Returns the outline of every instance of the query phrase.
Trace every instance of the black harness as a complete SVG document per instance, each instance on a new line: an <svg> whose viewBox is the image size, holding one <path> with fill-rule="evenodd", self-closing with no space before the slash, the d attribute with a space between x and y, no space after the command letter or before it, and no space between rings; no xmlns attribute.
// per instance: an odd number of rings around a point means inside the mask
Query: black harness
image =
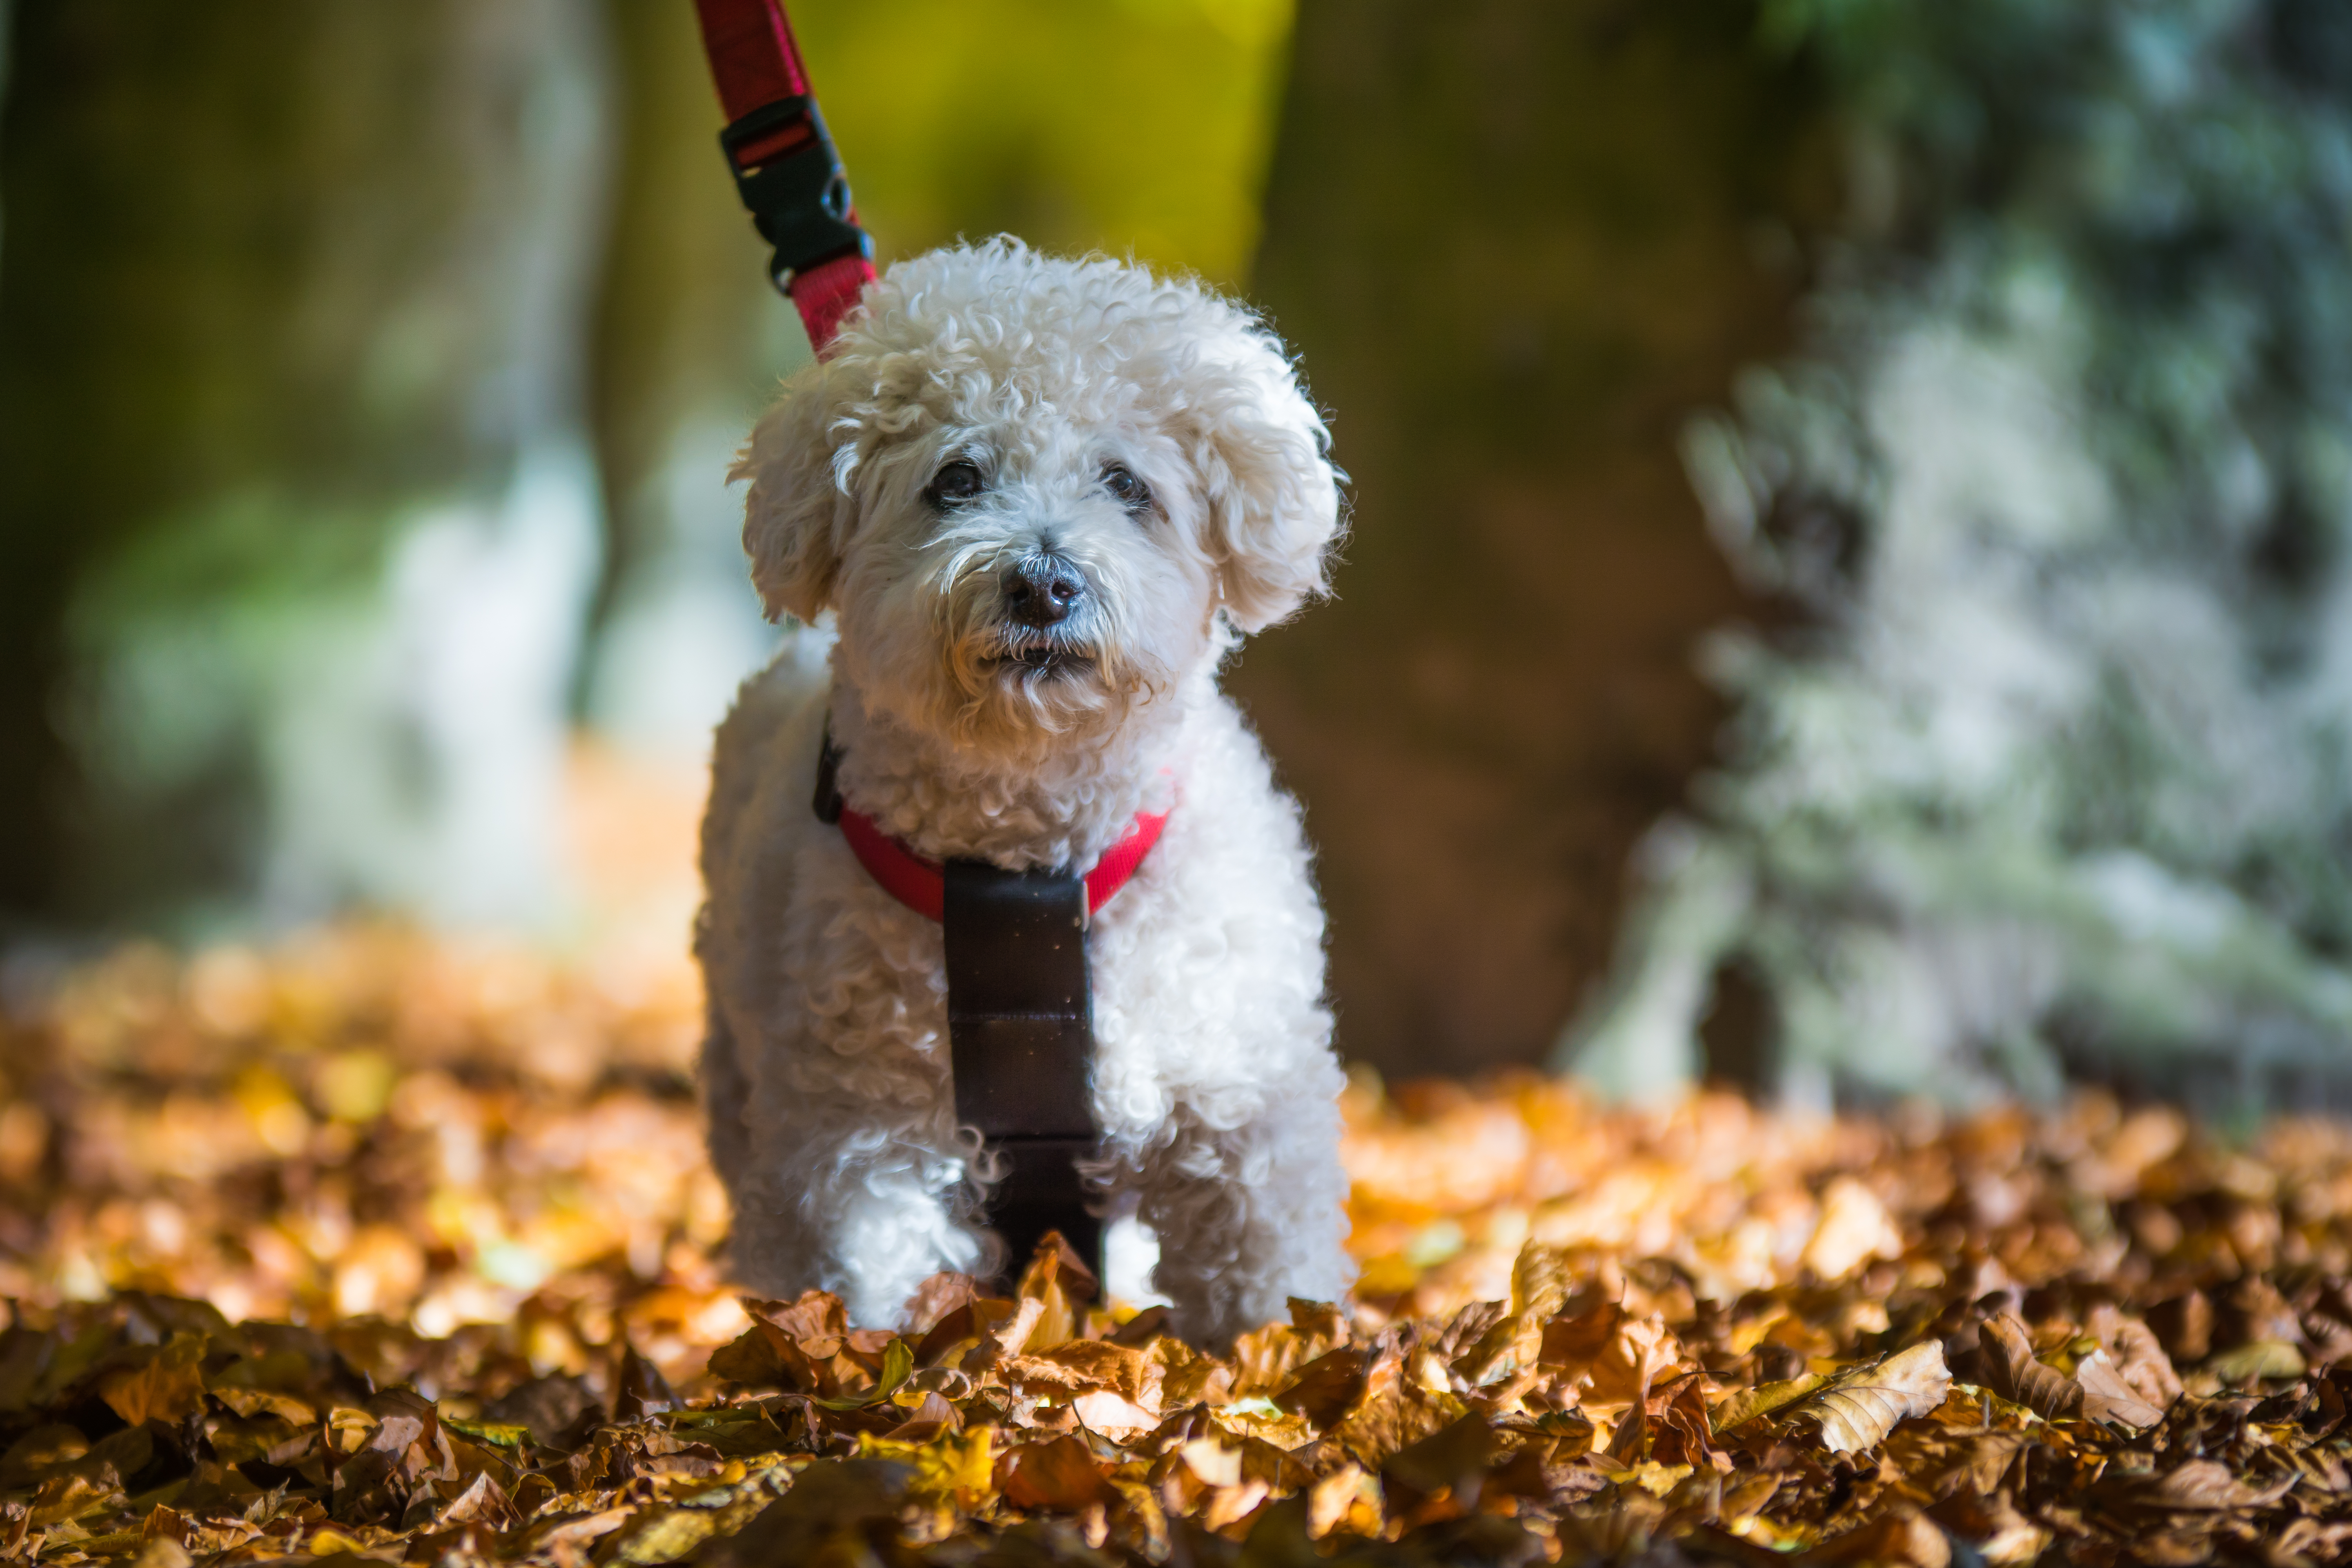
<svg viewBox="0 0 2352 1568"><path fill-rule="evenodd" d="M1077 1163L1096 1152L1100 1139L1091 1113L1089 1085L1094 1046L1087 946L1087 895L1082 877L1066 871L1009 872L982 861L958 858L945 862L942 911L950 1060L959 1122L978 1129L999 1171L983 1218L1005 1239L1008 1268L1018 1273L1048 1231L1058 1231L1088 1266L1099 1268L1102 1224L1091 1212ZM813 809L821 822L838 824L845 805L836 782L840 754L827 732L820 756Z"/></svg>

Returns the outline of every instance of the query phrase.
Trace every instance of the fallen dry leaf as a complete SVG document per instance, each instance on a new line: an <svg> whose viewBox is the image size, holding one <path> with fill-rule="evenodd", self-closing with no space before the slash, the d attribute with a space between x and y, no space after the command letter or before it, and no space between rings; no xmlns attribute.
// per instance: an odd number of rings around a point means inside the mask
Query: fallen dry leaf
<svg viewBox="0 0 2352 1568"><path fill-rule="evenodd" d="M2077 1367L2075 1379L2083 1393L2081 1410L2085 1419L2139 1431L2154 1426L2163 1418L2164 1409L2142 1397L2106 1360L2104 1352L2095 1351Z"/></svg>
<svg viewBox="0 0 2352 1568"><path fill-rule="evenodd" d="M106 1375L98 1384L100 1398L129 1425L136 1426L152 1420L174 1426L201 1411L205 1394L201 1363L207 1342L202 1334L176 1332L167 1344L135 1355L131 1364Z"/></svg>
<svg viewBox="0 0 2352 1568"><path fill-rule="evenodd" d="M2085 1397L2082 1384L2037 1360L2023 1326L2011 1315L2002 1314L1985 1321L1978 1330L1986 1364L1985 1385L2004 1399L2030 1408L2048 1419L2080 1413Z"/></svg>
<svg viewBox="0 0 2352 1568"><path fill-rule="evenodd" d="M1823 1374L1809 1373L1802 1377L1738 1391L1716 1405L1711 1413L1712 1427L1719 1433L1731 1431L1759 1416L1770 1415L1812 1393L1829 1380Z"/></svg>
<svg viewBox="0 0 2352 1568"><path fill-rule="evenodd" d="M1816 1424L1825 1446L1833 1453L1850 1453L1876 1447L1904 1419L1928 1415L1943 1404L1952 1384L1940 1342L1929 1339L1879 1361L1837 1373L1786 1410L1788 1419Z"/></svg>

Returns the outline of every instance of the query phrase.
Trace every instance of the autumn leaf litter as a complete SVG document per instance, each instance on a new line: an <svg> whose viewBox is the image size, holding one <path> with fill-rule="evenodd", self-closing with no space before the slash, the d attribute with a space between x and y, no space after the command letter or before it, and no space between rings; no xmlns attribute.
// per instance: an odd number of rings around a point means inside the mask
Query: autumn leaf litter
<svg viewBox="0 0 2352 1568"><path fill-rule="evenodd" d="M691 987L620 989L534 960L357 929L184 963L139 949L19 985L0 1044L0 1557L29 1565L117 1560L134 1568L352 1556L388 1562L581 1564L1524 1563L1586 1560L1838 1563L2336 1562L2352 1538L2352 1132L2324 1120L2280 1121L2241 1147L2201 1135L2173 1112L2084 1097L2057 1113L1791 1121L1711 1094L1654 1113L1602 1110L1551 1080L1352 1088L1347 1104L1360 1300L1309 1303L1213 1356L1164 1334L1160 1313L1107 1301L1075 1257L1044 1250L1007 1296L944 1275L927 1285L904 1334L848 1322L833 1297L742 1300L717 1268L725 1209L700 1155L689 1082Z"/></svg>

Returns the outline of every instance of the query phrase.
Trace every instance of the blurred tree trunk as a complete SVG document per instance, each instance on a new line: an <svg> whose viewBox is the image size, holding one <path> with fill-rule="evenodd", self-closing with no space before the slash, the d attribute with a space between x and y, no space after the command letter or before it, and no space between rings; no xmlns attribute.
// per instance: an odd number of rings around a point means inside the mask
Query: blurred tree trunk
<svg viewBox="0 0 2352 1568"><path fill-rule="evenodd" d="M1698 637L1748 606L1710 540L1676 456L1685 417L1724 398L1737 368L1787 346L1802 278L1798 238L1826 203L1826 145L1807 79L1765 58L1747 0L1494 0L1443 8L1391 0L1302 0L1255 287L1332 416L1336 459L1353 476L1353 527L1336 601L1248 648L1234 682L1307 809L1332 921L1333 978L1344 1049L1390 1072L1462 1070L1539 1058L1607 959L1630 849L1707 759L1722 710L1692 668Z"/></svg>
<svg viewBox="0 0 2352 1568"><path fill-rule="evenodd" d="M583 575L594 553L593 477L579 460L582 324L601 186L602 30L591 1L223 0L197 7L105 0L29 0L15 8L0 163L0 910L55 919L144 915L276 885L290 915L350 898L394 900L401 879L507 864L551 803L491 795L548 760L542 694L552 659L559 700L570 641L562 574ZM521 584L510 613L467 586L501 571ZM529 727L530 764L492 750Z"/></svg>

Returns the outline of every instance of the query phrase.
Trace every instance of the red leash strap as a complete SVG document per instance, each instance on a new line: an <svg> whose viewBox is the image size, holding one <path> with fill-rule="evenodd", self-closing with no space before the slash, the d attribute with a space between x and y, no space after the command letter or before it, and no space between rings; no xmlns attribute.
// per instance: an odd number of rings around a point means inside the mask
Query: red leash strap
<svg viewBox="0 0 2352 1568"><path fill-rule="evenodd" d="M781 0L696 0L707 51L728 123L720 144L755 226L773 248L770 277L798 308L814 348L821 353L833 342L841 321L875 277L870 241L856 223L847 178L815 103Z"/></svg>

